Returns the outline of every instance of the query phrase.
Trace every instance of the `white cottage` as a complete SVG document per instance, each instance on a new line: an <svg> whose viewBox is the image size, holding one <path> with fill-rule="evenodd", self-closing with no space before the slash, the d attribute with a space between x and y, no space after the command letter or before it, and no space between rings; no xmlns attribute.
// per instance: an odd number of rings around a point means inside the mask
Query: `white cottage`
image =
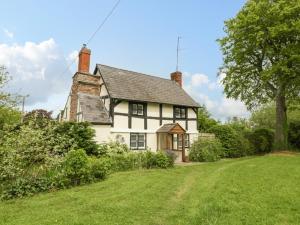
<svg viewBox="0 0 300 225"><path fill-rule="evenodd" d="M89 71L90 59L91 51L83 46L79 54L79 59L78 70L74 75L70 94L65 107L60 116L60 121L87 121L91 123L96 132L96 141L102 143L113 141L119 141L127 144L133 150L141 150L150 149L151 151L164 150L173 150L178 156L178 160L185 161L185 157L186 151L194 140L198 138L197 121L197 113L199 106L182 88L182 73L178 71L171 74L171 80L167 79L103 65L97 64L92 75Z"/></svg>

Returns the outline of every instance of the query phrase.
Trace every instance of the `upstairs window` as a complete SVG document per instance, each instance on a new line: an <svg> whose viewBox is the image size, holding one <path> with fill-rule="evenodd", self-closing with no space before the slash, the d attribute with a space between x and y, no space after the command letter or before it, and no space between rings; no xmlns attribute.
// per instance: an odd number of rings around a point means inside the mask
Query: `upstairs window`
<svg viewBox="0 0 300 225"><path fill-rule="evenodd" d="M130 136L130 149L135 150L142 150L146 149L146 135L143 133L131 133Z"/></svg>
<svg viewBox="0 0 300 225"><path fill-rule="evenodd" d="M133 103L132 106L132 115L136 115L143 116L144 114L144 105L142 104Z"/></svg>
<svg viewBox="0 0 300 225"><path fill-rule="evenodd" d="M186 108L182 107L174 107L174 112L175 118L184 119L186 118Z"/></svg>

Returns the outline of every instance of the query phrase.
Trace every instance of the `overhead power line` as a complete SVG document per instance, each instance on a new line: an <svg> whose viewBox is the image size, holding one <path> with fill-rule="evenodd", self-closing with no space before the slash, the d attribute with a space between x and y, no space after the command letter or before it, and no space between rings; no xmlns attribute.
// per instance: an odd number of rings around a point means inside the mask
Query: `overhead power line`
<svg viewBox="0 0 300 225"><path fill-rule="evenodd" d="M120 3L121 1L122 0L118 0L114 5L112 8L103 20L99 25L95 31L94 31L85 44L87 45L93 40L96 35L101 29L108 20L113 13L116 9ZM60 77L65 74L76 61L78 57L77 55L67 66L65 70L63 70L63 72L58 76Z"/></svg>

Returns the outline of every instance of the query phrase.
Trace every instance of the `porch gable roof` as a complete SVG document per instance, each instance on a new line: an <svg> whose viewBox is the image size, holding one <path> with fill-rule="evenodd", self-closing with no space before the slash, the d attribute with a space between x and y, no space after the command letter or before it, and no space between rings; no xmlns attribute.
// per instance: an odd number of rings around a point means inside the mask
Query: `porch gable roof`
<svg viewBox="0 0 300 225"><path fill-rule="evenodd" d="M170 124L165 124L158 129L157 132L158 133L163 133L178 134L182 134L186 133L185 129L181 127L178 123L168 123Z"/></svg>

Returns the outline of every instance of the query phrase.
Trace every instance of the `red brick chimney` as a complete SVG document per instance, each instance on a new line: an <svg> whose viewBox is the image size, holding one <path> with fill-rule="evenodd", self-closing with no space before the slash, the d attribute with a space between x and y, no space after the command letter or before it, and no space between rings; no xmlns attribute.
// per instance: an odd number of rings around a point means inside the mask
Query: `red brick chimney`
<svg viewBox="0 0 300 225"><path fill-rule="evenodd" d="M90 61L91 50L87 48L86 49L86 44L84 44L79 53L79 59L78 68L78 72L83 73L89 73Z"/></svg>
<svg viewBox="0 0 300 225"><path fill-rule="evenodd" d="M182 86L182 73L180 71L176 71L176 72L171 73L171 80L176 82L181 88Z"/></svg>
<svg viewBox="0 0 300 225"><path fill-rule="evenodd" d="M100 76L94 74L90 74L89 72L90 60L91 50L85 47L87 46L85 45L84 44L79 53L79 56L78 71L74 74L70 97L71 97L70 102L70 120L72 121L76 121L77 117L78 101L78 95L79 93L83 93L91 95L100 96Z"/></svg>

